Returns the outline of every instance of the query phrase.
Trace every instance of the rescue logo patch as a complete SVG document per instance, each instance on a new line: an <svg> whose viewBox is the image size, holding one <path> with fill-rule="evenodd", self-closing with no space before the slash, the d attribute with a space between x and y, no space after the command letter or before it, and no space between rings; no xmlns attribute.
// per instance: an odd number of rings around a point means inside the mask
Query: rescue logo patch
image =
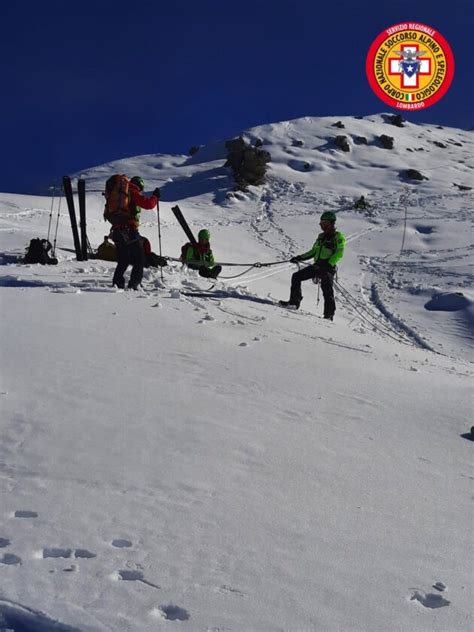
<svg viewBox="0 0 474 632"><path fill-rule="evenodd" d="M432 106L445 95L453 79L455 62L451 48L443 36L436 30L426 25L418 23L400 23L384 30L374 41L369 49L366 60L366 74L370 85L377 96L387 104L394 108L404 110L418 110Z"/></svg>

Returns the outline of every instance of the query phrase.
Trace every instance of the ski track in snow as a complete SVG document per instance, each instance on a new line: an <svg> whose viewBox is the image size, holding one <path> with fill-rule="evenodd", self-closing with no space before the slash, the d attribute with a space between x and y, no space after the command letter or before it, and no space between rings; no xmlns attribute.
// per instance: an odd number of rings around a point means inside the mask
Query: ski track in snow
<svg viewBox="0 0 474 632"><path fill-rule="evenodd" d="M391 310L385 298L387 288L397 286L402 282L396 279L397 272L387 261L372 258L367 261L366 268L374 277L367 296L364 284L364 277L361 278L360 295L367 308L375 308L379 315L374 318L380 318L413 341L413 343L423 349L443 354L428 343L412 326L408 325L400 315ZM7 275L0 279L0 286L26 288L43 288L53 292L68 293L93 292L115 294L123 294L129 298L152 298L154 289L136 292L124 292L110 286L110 271L108 270L102 281L97 277L95 265L89 269L81 269L75 273L82 278L77 281L47 281L32 277ZM232 295L232 289L228 296L211 296L203 298L183 296L186 302L201 310L208 310L210 302L218 302L217 309L223 313L233 316L242 322L255 323L265 321L265 316L250 316L227 307L223 304L227 299L238 298L247 299L252 304L252 299L259 300L252 293L241 291L240 296ZM261 281L288 268L290 264L282 264L286 267L277 270L265 269L237 280L225 282L225 286L232 288L243 283L247 284L257 281ZM442 270L438 267L413 265L405 263L401 268L407 270L415 269L420 273L427 271L432 274ZM352 307L340 295L339 300L339 308L344 307L357 318ZM203 290L194 284L184 281L185 287L198 293ZM355 239L375 229L369 229L351 237ZM309 316L308 312L299 309L299 314ZM84 273L95 278L83 278ZM162 296L158 288L158 297ZM457 278L457 273L450 273Z"/></svg>
<svg viewBox="0 0 474 632"><path fill-rule="evenodd" d="M257 210L255 216L247 220L255 237L264 247L275 250L275 239L280 245L277 250L278 256L285 258L299 249L297 243L286 234L279 224L292 216L314 215L315 209L330 207L346 209L347 201L344 197L322 196L308 191L304 183L289 183L273 175L257 200ZM428 275L432 278L438 276L445 279L450 276L456 281L466 285L472 282L474 275L466 277L453 270L447 271L439 265L453 261L459 262L459 257L468 257L473 245L443 250L436 249L436 262L426 261L426 253L423 261L390 260L373 257L367 260L366 270L374 276L368 298L361 287L361 295L365 304L373 307L379 312L379 316L410 338L422 348L433 350L433 345L427 343L425 337L390 307L390 298L385 290L386 286L401 287L406 284L406 275L412 273ZM84 268L83 272L95 275L94 279L82 279L77 282L45 281L41 279L22 276L5 275L0 280L0 287L49 287L58 292L115 292L109 286L108 269L92 265L90 269ZM422 198L412 194L408 198L411 212L413 208L421 210L421 215L411 218L424 223L421 234L431 235L429 224L444 218L435 210L443 204L436 195ZM259 281L290 268L291 264L283 264L280 269L253 269L235 281L229 279L228 286ZM371 215L382 215L390 210L399 210L401 194L390 193L371 203L377 210L371 209ZM348 244L374 231L384 231L384 226L371 226L346 235ZM16 210L6 216L18 218L24 215L28 216L42 209L22 210L16 205L10 205ZM464 193L453 194L443 198L467 201ZM299 202L297 211L291 209L295 194ZM232 220L218 221L216 225L232 225ZM102 271L105 275L102 284L96 276ZM457 218L464 219L463 208ZM409 251L405 251L404 258L410 255ZM427 207L431 213L424 212ZM305 210L305 204L311 207Z"/></svg>

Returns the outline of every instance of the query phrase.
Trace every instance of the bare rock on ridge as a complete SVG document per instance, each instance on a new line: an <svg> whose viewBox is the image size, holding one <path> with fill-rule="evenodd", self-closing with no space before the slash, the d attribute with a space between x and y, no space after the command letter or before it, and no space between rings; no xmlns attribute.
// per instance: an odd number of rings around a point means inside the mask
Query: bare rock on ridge
<svg viewBox="0 0 474 632"><path fill-rule="evenodd" d="M394 143L394 138L390 136L383 134L377 137L380 142L385 149L393 149Z"/></svg>
<svg viewBox="0 0 474 632"><path fill-rule="evenodd" d="M338 148L345 152L350 152L350 147L347 136L343 135L340 135L335 137L335 143Z"/></svg>
<svg viewBox="0 0 474 632"><path fill-rule="evenodd" d="M420 181L424 180L428 180L428 177L424 176L422 173L417 170L413 169L409 169L401 172L400 175L402 178L410 180L416 180Z"/></svg>
<svg viewBox="0 0 474 632"><path fill-rule="evenodd" d="M259 185L264 184L267 165L271 160L271 156L269 152L253 146L245 142L244 138L240 137L239 138L225 141L225 146L227 150L227 160L224 166L231 167L238 189L245 190L248 185Z"/></svg>

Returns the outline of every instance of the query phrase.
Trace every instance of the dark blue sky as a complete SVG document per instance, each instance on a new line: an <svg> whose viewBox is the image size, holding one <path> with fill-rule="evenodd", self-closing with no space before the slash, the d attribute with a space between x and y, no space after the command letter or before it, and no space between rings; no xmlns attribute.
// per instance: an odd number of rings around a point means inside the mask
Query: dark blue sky
<svg viewBox="0 0 474 632"><path fill-rule="evenodd" d="M0 11L2 27L0 50L3 89L0 101L0 136L2 142L0 192L33 192L66 174L114 159L148 153L186 153L190 146L233 136L246 127L304 116L365 115L390 109L373 94L365 77L365 58L371 42L385 28L398 22L415 21L433 26L448 40L456 58L456 74L450 91L439 103L422 112L405 115L409 120L471 128L473 124L473 52L474 16L472 0L431 1L393 0L388 2L335 0L182 0L129 2L104 0L49 1L3 2Z"/></svg>

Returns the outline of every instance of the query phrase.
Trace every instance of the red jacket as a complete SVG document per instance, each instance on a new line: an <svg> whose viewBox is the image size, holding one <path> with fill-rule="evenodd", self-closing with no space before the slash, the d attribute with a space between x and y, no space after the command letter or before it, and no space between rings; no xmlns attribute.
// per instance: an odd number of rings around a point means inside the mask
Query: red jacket
<svg viewBox="0 0 474 632"><path fill-rule="evenodd" d="M140 191L138 186L131 182L129 186L129 191L131 199L132 204L139 207L148 210L154 209L157 204L157 197L154 195L152 195L148 198L142 195Z"/></svg>
<svg viewBox="0 0 474 632"><path fill-rule="evenodd" d="M129 187L130 203L129 201L130 213L130 218L125 225L117 226L115 228L123 228L128 227L136 230L139 226L140 214L140 209L153 210L157 204L158 200L154 194L149 197L146 197L142 195L138 186L131 182L130 181Z"/></svg>

